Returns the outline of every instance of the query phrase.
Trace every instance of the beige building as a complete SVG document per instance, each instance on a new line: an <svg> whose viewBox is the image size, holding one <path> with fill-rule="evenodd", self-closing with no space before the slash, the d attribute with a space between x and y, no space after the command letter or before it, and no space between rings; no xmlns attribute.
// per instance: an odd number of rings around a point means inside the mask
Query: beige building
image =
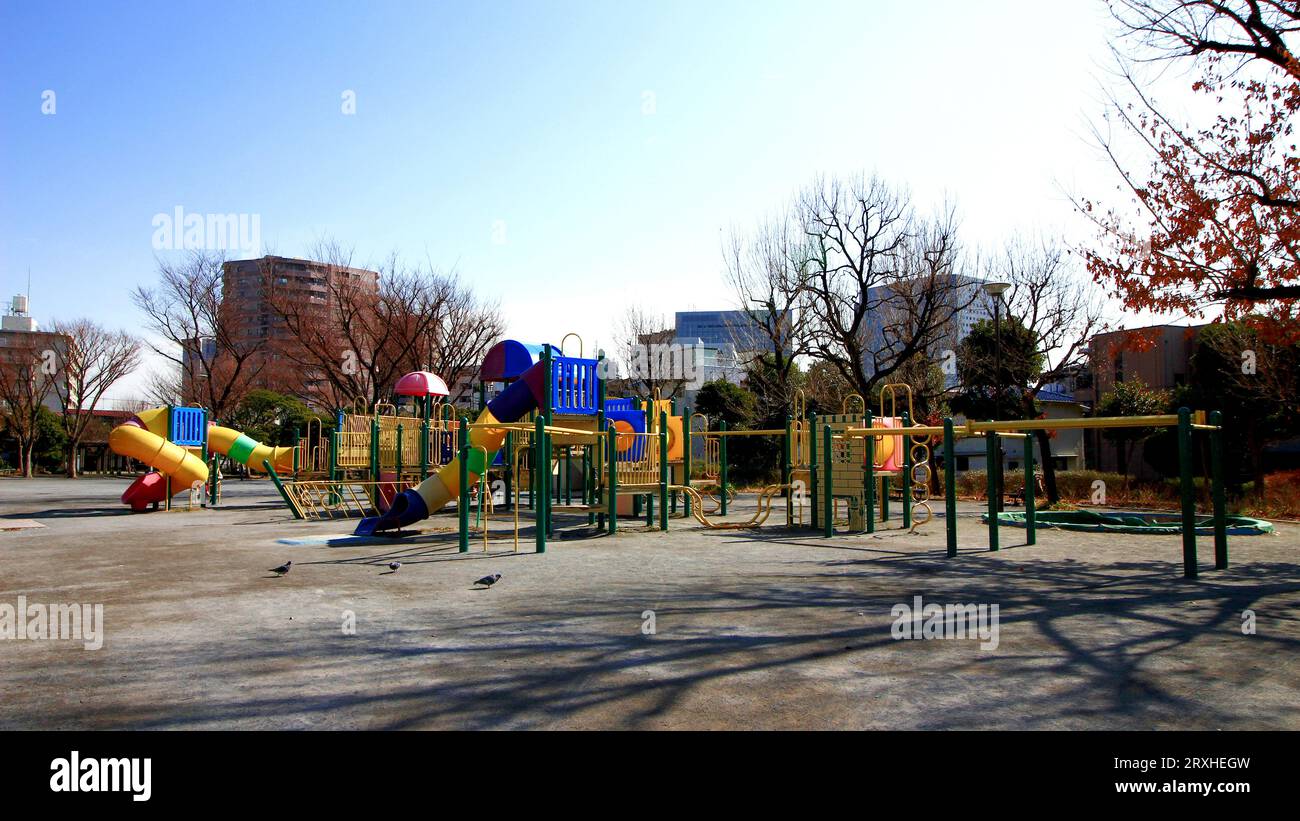
<svg viewBox="0 0 1300 821"><path fill-rule="evenodd" d="M302 393L308 401L326 389L324 380L296 368L281 346L296 344L289 337L282 318L275 308L276 304L330 307L339 294L354 288L366 294L378 294L379 274L375 271L308 260L268 255L261 258L229 261L223 264L223 322L234 346L263 346L265 350L258 355L267 357L251 387L261 387L288 393ZM187 366L182 368L182 393L187 398L195 394L189 379L198 377L202 369L188 366L189 361L201 355L209 361L222 355L213 339L189 341L184 353Z"/></svg>
<svg viewBox="0 0 1300 821"><path fill-rule="evenodd" d="M1081 470L1087 467L1082 430L1061 430L1052 435L1050 447L1053 463L1056 471ZM1086 408L1067 393L1047 387L1037 392L1036 397L1047 419L1064 419L1083 418ZM986 443L983 438L958 438L953 449L958 473L970 470L987 471ZM1023 440L1017 439L1001 439L1002 460L1004 473L1024 470ZM1040 473L1043 460L1041 447L1035 439L1033 448L1035 462ZM965 423L965 417L954 417L954 422L959 426Z"/></svg>
<svg viewBox="0 0 1300 821"><path fill-rule="evenodd" d="M1154 325L1142 328L1121 330L1097 335L1091 339L1089 353L1089 368L1086 378L1077 381L1074 398L1094 408L1116 383L1138 379L1152 389L1173 390L1187 383L1190 378L1192 357L1201 331L1205 326ZM1087 431L1084 440L1090 466L1097 470L1129 473L1146 479L1156 474L1143 460L1140 447L1134 453L1134 464L1124 465L1118 446L1097 431Z"/></svg>
<svg viewBox="0 0 1300 821"><path fill-rule="evenodd" d="M55 413L62 413L63 407L60 395L66 392L67 374L57 366L65 359L70 339L67 335L39 331L35 319L28 314L28 298L24 295L17 295L12 300L9 307L0 319L0 377L8 380L27 379L26 387L7 383L0 392L0 397L20 394L40 398L43 406ZM48 367L56 369L47 374Z"/></svg>

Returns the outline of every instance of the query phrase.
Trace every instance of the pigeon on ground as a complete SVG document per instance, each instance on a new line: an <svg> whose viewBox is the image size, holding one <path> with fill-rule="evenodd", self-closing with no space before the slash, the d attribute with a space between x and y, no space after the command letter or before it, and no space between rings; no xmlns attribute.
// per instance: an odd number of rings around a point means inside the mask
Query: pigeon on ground
<svg viewBox="0 0 1300 821"><path fill-rule="evenodd" d="M275 573L282 577L289 572L293 561L286 561L284 564L276 568L272 569L269 572Z"/></svg>
<svg viewBox="0 0 1300 821"><path fill-rule="evenodd" d="M392 561L388 563L389 570L394 573L398 571L402 565L401 561Z"/></svg>
<svg viewBox="0 0 1300 821"><path fill-rule="evenodd" d="M492 574L479 579L473 584L482 586L485 588L489 588L497 582L501 578L501 574Z"/></svg>

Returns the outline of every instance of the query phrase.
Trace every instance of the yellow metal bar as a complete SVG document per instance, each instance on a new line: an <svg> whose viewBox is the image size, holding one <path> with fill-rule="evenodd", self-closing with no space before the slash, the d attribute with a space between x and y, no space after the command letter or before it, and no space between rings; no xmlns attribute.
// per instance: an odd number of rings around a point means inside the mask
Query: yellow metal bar
<svg viewBox="0 0 1300 821"><path fill-rule="evenodd" d="M723 431L719 430L707 431L692 431L691 435L712 437L727 436L758 436L785 435L787 431L783 428L781 429L739 430L729 430Z"/></svg>
<svg viewBox="0 0 1300 821"><path fill-rule="evenodd" d="M896 428L874 427L869 428L851 427L842 431L843 435L849 437L863 437L871 435L878 436L901 436L942 435L944 431L943 427L931 426L917 426L905 428L900 427Z"/></svg>
<svg viewBox="0 0 1300 821"><path fill-rule="evenodd" d="M968 421L965 428L969 431L995 431L1000 433L1006 431L1060 430L1083 429L1155 427L1175 426L1178 424L1178 416L1174 414L1124 417L1099 417L1072 419L994 420L990 421Z"/></svg>
<svg viewBox="0 0 1300 821"><path fill-rule="evenodd" d="M481 428L498 430L521 431L530 433L535 432L535 426L531 424L490 422L478 422L468 424L467 428ZM594 439L601 434L592 430L568 428L557 426L543 426L546 432L590 437Z"/></svg>

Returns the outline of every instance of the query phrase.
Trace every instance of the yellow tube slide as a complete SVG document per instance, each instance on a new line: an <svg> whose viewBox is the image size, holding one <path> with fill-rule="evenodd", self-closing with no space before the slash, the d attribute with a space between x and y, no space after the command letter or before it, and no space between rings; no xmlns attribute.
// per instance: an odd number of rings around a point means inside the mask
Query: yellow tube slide
<svg viewBox="0 0 1300 821"><path fill-rule="evenodd" d="M423 499L430 514L435 513L460 493L459 473L460 469L459 458L454 458L435 473L414 489ZM507 433L506 429L490 428L470 428L469 441L472 449L467 462L469 485L473 488L504 442ZM478 423L489 423L499 421L485 408L477 419Z"/></svg>
<svg viewBox="0 0 1300 821"><path fill-rule="evenodd" d="M262 461L269 460L274 468L278 470L292 471L294 466L293 447L273 447L265 445L233 429L213 425L208 428L208 446L210 450L226 456L259 472L264 470Z"/></svg>
<svg viewBox="0 0 1300 821"><path fill-rule="evenodd" d="M111 431L108 443L111 450L120 455L136 459L172 478L173 492L187 492L195 482L207 482L208 469L204 461L187 450L144 428L134 425L120 425Z"/></svg>

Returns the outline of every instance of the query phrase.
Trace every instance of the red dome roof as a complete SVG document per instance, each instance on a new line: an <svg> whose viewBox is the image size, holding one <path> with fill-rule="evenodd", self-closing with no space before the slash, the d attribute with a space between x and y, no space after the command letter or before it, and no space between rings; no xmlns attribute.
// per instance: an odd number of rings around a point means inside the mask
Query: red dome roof
<svg viewBox="0 0 1300 821"><path fill-rule="evenodd" d="M396 395L405 396L447 396L449 392L447 386L443 380L435 374L424 371L417 371L406 374L397 381L394 391Z"/></svg>

